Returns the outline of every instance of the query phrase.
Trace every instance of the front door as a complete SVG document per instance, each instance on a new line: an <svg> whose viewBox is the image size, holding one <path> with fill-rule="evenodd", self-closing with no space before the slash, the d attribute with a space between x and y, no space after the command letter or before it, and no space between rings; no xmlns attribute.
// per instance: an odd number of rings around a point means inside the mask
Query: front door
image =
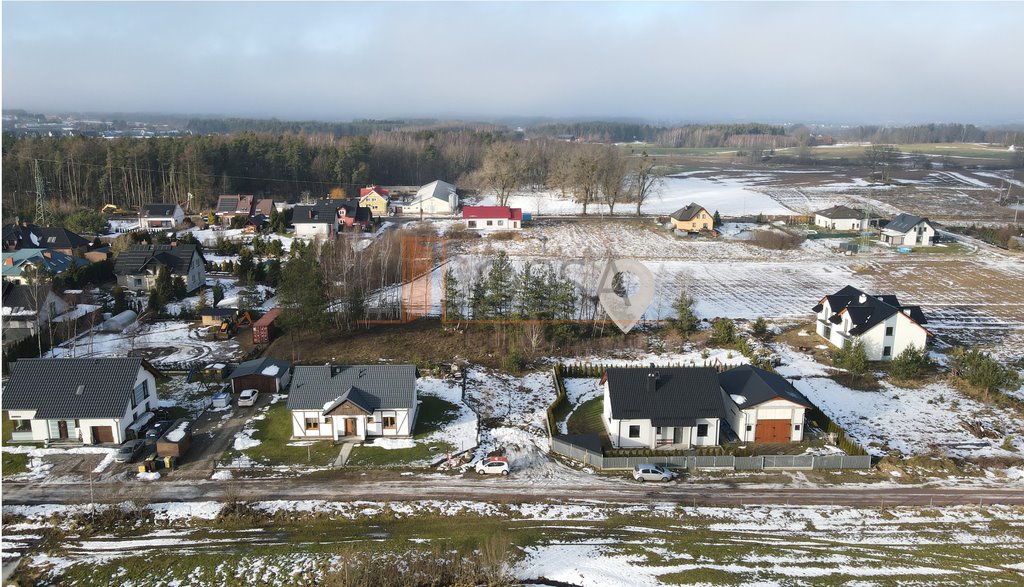
<svg viewBox="0 0 1024 587"><path fill-rule="evenodd" d="M58 435L59 439L68 439L69 437L67 422L66 420L58 420Z"/></svg>
<svg viewBox="0 0 1024 587"><path fill-rule="evenodd" d="M673 444L680 444L682 441L682 427L673 427Z"/></svg>
<svg viewBox="0 0 1024 587"><path fill-rule="evenodd" d="M354 436L356 433L356 422L354 418L344 418L344 436Z"/></svg>

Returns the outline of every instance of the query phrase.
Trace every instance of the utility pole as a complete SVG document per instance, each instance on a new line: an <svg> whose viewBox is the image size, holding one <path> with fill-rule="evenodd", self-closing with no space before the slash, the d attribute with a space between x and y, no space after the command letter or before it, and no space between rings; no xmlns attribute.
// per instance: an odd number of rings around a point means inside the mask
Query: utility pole
<svg viewBox="0 0 1024 587"><path fill-rule="evenodd" d="M45 195L45 183L43 179L38 159L34 159L34 173L36 186L35 223L39 226L50 226L53 220L51 211Z"/></svg>

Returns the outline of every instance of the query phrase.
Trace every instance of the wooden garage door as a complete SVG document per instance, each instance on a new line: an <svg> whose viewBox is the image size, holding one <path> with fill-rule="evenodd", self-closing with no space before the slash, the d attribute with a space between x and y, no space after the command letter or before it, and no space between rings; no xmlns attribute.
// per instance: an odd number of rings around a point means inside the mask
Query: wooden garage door
<svg viewBox="0 0 1024 587"><path fill-rule="evenodd" d="M791 437L790 429L791 423L789 419L783 420L758 420L756 424L756 429L755 442L789 442Z"/></svg>
<svg viewBox="0 0 1024 587"><path fill-rule="evenodd" d="M114 437L112 427L106 426L94 426L92 429L92 437L94 443L114 443Z"/></svg>

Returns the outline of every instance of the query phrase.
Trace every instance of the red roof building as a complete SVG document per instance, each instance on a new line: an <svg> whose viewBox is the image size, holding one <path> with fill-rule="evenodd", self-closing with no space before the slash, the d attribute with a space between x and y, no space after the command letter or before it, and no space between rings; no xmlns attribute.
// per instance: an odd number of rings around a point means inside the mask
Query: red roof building
<svg viewBox="0 0 1024 587"><path fill-rule="evenodd" d="M483 230L520 230L522 226L523 214L521 208L513 208L506 206L464 206L463 211L463 218L466 222L467 228Z"/></svg>

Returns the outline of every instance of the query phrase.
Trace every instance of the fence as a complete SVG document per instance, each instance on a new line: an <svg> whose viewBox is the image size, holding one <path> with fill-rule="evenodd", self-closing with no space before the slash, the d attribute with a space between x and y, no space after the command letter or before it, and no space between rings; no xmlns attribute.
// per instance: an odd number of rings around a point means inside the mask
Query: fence
<svg viewBox="0 0 1024 587"><path fill-rule="evenodd" d="M599 453L570 443L556 437L551 439L551 451L575 459L587 465L606 470L628 470L638 464L649 463L660 464L686 470L708 469L731 470L798 470L827 469L871 469L871 457L867 455L829 455L825 456L807 455L772 455L743 457L731 456L661 456L605 457Z"/></svg>

